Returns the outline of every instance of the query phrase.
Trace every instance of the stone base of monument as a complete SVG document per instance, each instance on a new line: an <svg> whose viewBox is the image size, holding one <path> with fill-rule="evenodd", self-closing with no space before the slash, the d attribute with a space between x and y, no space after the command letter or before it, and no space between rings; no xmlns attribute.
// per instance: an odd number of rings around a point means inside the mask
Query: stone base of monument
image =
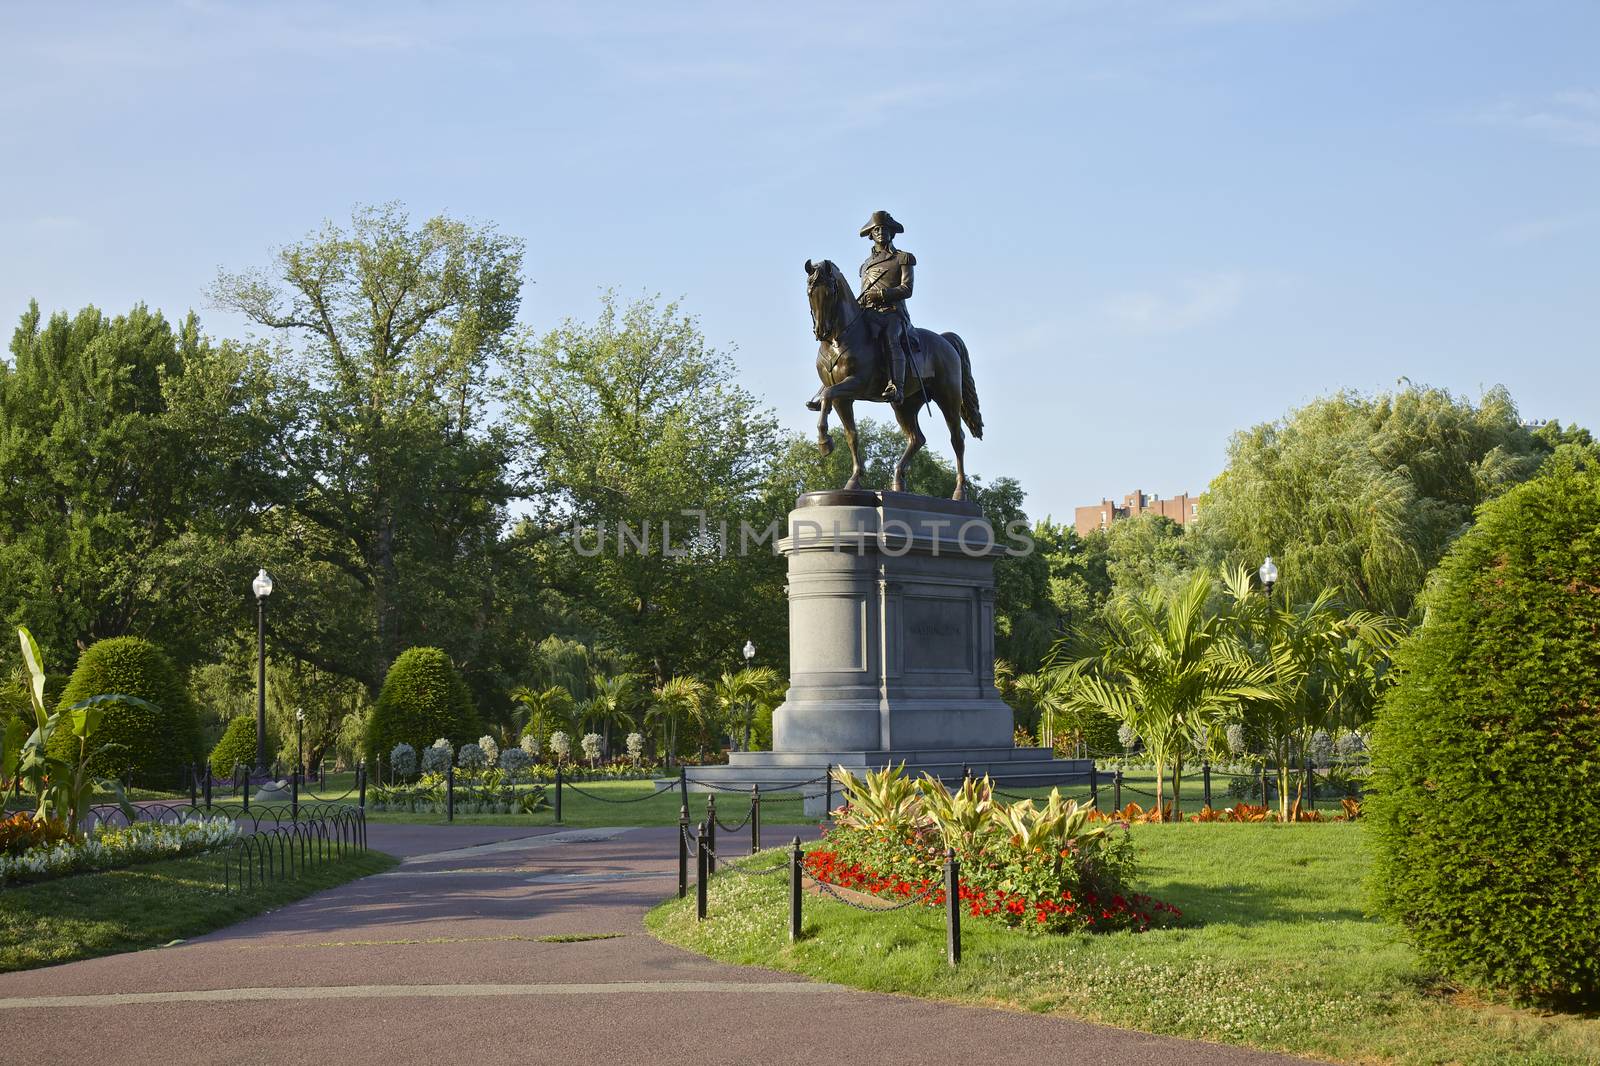
<svg viewBox="0 0 1600 1066"><path fill-rule="evenodd" d="M1070 775L1089 773L1088 760L1054 760L1047 749L1013 747L1013 713L994 688L994 562L1009 551L1028 547L1021 537L1001 540L975 504L900 493L848 490L803 494L789 517L789 534L777 545L788 561L790 689L773 718L774 751L731 753L729 766L691 769L689 786L698 791L798 784L821 801L825 768L842 766L856 773L902 763L913 777L928 772L951 784L965 772L993 775L1000 788L1072 783Z"/></svg>
<svg viewBox="0 0 1600 1066"><path fill-rule="evenodd" d="M267 782L259 788L252 798L252 802L292 802L292 793L289 783L284 780Z"/></svg>

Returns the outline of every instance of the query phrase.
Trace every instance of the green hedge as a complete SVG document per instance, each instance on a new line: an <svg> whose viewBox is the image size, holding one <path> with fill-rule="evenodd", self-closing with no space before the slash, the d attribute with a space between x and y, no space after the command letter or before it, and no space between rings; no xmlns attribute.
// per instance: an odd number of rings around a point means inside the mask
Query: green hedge
<svg viewBox="0 0 1600 1066"><path fill-rule="evenodd" d="M1563 450L1540 475L1481 508L1476 524L1453 547L1430 582L1424 625L1396 656L1402 679L1383 702L1374 732L1372 790L1365 816L1377 857L1372 887L1380 911L1403 926L1425 960L1449 978L1561 1005L1600 1002L1600 784L1600 475L1592 459Z"/></svg>
<svg viewBox="0 0 1600 1066"><path fill-rule="evenodd" d="M236 766L253 767L256 760L256 723L254 715L242 715L231 720L211 754L209 760L212 776L220 778L231 778Z"/></svg>
<svg viewBox="0 0 1600 1066"><path fill-rule="evenodd" d="M396 743L409 743L419 754L439 737L448 738L455 747L476 739L483 732L468 688L444 652L436 647L417 647L400 654L390 668L369 722L362 751L369 762L381 757L386 761Z"/></svg>
<svg viewBox="0 0 1600 1066"><path fill-rule="evenodd" d="M113 743L121 746L91 762L92 772L104 776L132 776L136 783L169 789L178 788L182 771L202 756L198 715L191 697L174 665L158 647L142 638L120 637L100 641L83 651L58 703L63 708L92 696L113 693L139 697L155 705L154 709L118 704L109 705L90 746ZM65 751L74 741L63 733L52 742L52 750Z"/></svg>

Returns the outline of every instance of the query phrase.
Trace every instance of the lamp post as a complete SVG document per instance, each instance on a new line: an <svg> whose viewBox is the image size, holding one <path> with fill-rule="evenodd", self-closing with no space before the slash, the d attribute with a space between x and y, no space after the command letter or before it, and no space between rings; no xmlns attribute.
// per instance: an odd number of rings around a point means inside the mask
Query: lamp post
<svg viewBox="0 0 1600 1066"><path fill-rule="evenodd" d="M264 645L266 601L273 589L273 581L262 567L250 586L257 599L258 611L258 649L256 747L256 773L264 778L267 774L265 724L265 649Z"/></svg>
<svg viewBox="0 0 1600 1066"><path fill-rule="evenodd" d="M1259 569L1258 575L1265 589L1270 605L1273 588L1279 578L1279 570L1269 554Z"/></svg>
<svg viewBox="0 0 1600 1066"><path fill-rule="evenodd" d="M750 751L751 721L753 714L753 705L747 695L746 702L746 708L743 750ZM742 652L745 662L745 670L750 669L756 650L753 642L747 639L743 647Z"/></svg>
<svg viewBox="0 0 1600 1066"><path fill-rule="evenodd" d="M297 741L297 770L304 777L306 770L303 743L303 724L305 717L303 708L297 708L295 713Z"/></svg>

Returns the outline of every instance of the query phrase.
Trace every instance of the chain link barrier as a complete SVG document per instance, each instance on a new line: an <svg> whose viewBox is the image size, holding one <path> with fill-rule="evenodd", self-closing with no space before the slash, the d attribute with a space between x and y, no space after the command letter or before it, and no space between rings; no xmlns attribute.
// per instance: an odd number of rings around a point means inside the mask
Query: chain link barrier
<svg viewBox="0 0 1600 1066"><path fill-rule="evenodd" d="M700 787L714 789L718 791L748 794L751 784L759 784L764 796L769 792L776 793L797 791L809 786L823 783L828 780L828 774L823 776L800 782L773 782L769 783L753 782L738 786L723 785L712 781L689 779L690 784Z"/></svg>
<svg viewBox="0 0 1600 1066"><path fill-rule="evenodd" d="M895 904L870 906L847 898L839 893L834 886L813 876L802 864L801 871L804 878L812 883L824 894L849 907L870 913L889 913L923 903L939 889L931 887L920 894Z"/></svg>
<svg viewBox="0 0 1600 1066"><path fill-rule="evenodd" d="M717 863L715 876L720 876L729 872L745 876L765 876L787 870L789 866L789 861L787 857L779 864L769 868L755 869L748 869L737 860L723 860L712 847L705 846L706 854ZM747 860L754 857L746 855L739 857Z"/></svg>
<svg viewBox="0 0 1600 1066"><path fill-rule="evenodd" d="M562 789L569 789L587 798L605 803L616 804L628 804L641 802L672 794L673 790L669 789L654 792L639 796L620 799L607 797L587 791L570 781L564 779L561 783Z"/></svg>

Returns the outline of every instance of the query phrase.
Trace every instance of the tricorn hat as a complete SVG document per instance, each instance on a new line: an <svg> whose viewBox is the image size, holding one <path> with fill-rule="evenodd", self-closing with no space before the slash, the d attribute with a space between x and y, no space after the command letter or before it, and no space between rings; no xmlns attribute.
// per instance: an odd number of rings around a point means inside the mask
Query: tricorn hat
<svg viewBox="0 0 1600 1066"><path fill-rule="evenodd" d="M861 230L859 236L868 237L873 227L882 225L892 234L901 234L905 232L904 227L900 224L886 211L878 210L873 213Z"/></svg>

